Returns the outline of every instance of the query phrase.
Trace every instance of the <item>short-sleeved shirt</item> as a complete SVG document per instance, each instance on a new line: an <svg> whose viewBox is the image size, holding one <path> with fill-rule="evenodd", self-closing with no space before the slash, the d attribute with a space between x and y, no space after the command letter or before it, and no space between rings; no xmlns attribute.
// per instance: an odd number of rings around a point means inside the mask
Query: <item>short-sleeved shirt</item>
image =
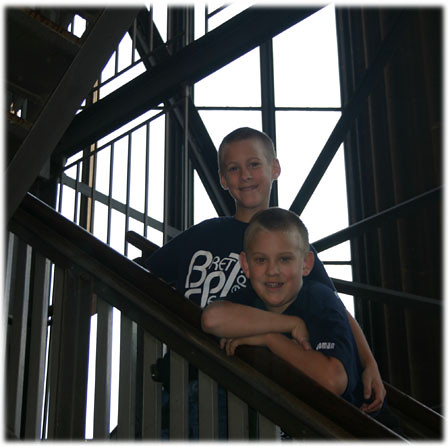
<svg viewBox="0 0 448 446"><path fill-rule="evenodd" d="M247 224L232 217L219 217L206 220L189 228L171 240L149 257L144 260L144 266L157 276L174 285L176 289L198 305L203 308L214 300L224 298L231 292L246 288L248 282L240 266L239 255L243 248L243 237ZM324 283L333 288L333 285L315 251L316 260L309 278Z"/></svg>
<svg viewBox="0 0 448 446"><path fill-rule="evenodd" d="M327 356L336 357L343 365L347 375L348 381L347 387L341 396L359 408L363 402L362 368L358 351L347 317L345 307L339 298L335 298L333 290L318 282L308 280L303 282L303 285L296 298L282 314L293 315L302 318L306 325L308 330L311 347ZM265 304L255 293L250 284L245 290L233 293L225 300L232 302L250 306L267 311Z"/></svg>

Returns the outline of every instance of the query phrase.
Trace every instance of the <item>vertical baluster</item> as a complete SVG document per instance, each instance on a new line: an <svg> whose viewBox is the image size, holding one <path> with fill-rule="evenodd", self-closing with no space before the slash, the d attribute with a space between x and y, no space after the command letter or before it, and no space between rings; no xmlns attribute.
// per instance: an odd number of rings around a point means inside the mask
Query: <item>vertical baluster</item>
<svg viewBox="0 0 448 446"><path fill-rule="evenodd" d="M136 366L137 344L137 324L122 314L121 319L120 359L119 403L118 414L118 418L117 439L135 439L135 414L136 392Z"/></svg>
<svg viewBox="0 0 448 446"><path fill-rule="evenodd" d="M7 375L7 406L6 415L8 435L14 438L21 438L21 423L23 400L26 345L27 324L31 266L31 248L16 237L14 241L13 262L11 273L10 294L9 298L10 310L12 317L12 324L9 328L8 333L8 345L7 356L8 360Z"/></svg>
<svg viewBox="0 0 448 446"><path fill-rule="evenodd" d="M202 440L211 440L218 439L218 386L216 382L200 370L198 371L199 393L199 438Z"/></svg>
<svg viewBox="0 0 448 446"><path fill-rule="evenodd" d="M188 364L186 360L175 352L171 350L170 354L171 358L170 371L170 440L188 439L189 428L188 411Z"/></svg>
<svg viewBox="0 0 448 446"><path fill-rule="evenodd" d="M45 383L45 375L48 317L48 312L51 272L51 266L50 261L39 254L35 253L33 261L34 265L34 270L32 286L32 307L31 328L30 345L29 366L26 402L26 407L25 438L29 439L40 440L42 433L42 412L44 399Z"/></svg>
<svg viewBox="0 0 448 446"><path fill-rule="evenodd" d="M156 363L157 359L161 357L162 353L162 343L145 331L144 334L144 349L143 372L143 412L142 435L144 439L160 439L161 435L162 421L161 417L162 401L162 384L152 379L151 366Z"/></svg>
<svg viewBox="0 0 448 446"><path fill-rule="evenodd" d="M248 406L240 399L235 395L228 391L228 428L229 440L243 440L248 438L249 427L248 412Z"/></svg>
<svg viewBox="0 0 448 446"><path fill-rule="evenodd" d="M85 439L85 432L88 370L90 335L90 321L92 306L92 295L91 278L85 273L72 267L64 270L56 267L53 303L54 311L50 350L50 396L48 437L60 439Z"/></svg>
<svg viewBox="0 0 448 446"><path fill-rule="evenodd" d="M113 318L112 307L104 301L98 296L96 300L98 321L97 326L96 370L95 371L95 393L94 416L94 439L105 439L109 437L110 427L110 416L112 360L112 346Z"/></svg>

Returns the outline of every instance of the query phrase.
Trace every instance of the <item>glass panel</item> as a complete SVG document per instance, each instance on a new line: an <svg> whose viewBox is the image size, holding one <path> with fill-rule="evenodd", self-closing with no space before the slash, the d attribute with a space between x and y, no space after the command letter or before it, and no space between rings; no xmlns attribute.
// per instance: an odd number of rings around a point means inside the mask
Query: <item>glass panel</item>
<svg viewBox="0 0 448 446"><path fill-rule="evenodd" d="M196 171L194 171L194 224L195 224L210 218L217 217L217 213L202 183Z"/></svg>
<svg viewBox="0 0 448 446"><path fill-rule="evenodd" d="M86 28L86 20L78 15L75 15L73 21L73 34L78 37L80 38L83 34Z"/></svg>
<svg viewBox="0 0 448 446"><path fill-rule="evenodd" d="M128 150L128 138L126 137L117 141L114 146L113 173L112 198L119 201L124 204L126 200L127 178Z"/></svg>
<svg viewBox="0 0 448 446"><path fill-rule="evenodd" d="M130 191L130 206L135 209L141 212L144 212L145 191L145 176L146 154L146 127L142 127L132 133L131 168L130 176L131 174Z"/></svg>
<svg viewBox="0 0 448 446"><path fill-rule="evenodd" d="M166 2L154 2L150 5L153 9L153 20L160 34L163 41L166 41L167 35L167 6Z"/></svg>
<svg viewBox="0 0 448 446"><path fill-rule="evenodd" d="M259 49L256 48L215 72L195 84L194 93L195 102L196 106L261 106L261 95L259 67Z"/></svg>
<svg viewBox="0 0 448 446"><path fill-rule="evenodd" d="M126 68L132 64L132 40L128 32L123 37L121 41L119 46L118 69L119 72ZM134 56L138 61L139 56L137 51L134 52Z"/></svg>
<svg viewBox="0 0 448 446"><path fill-rule="evenodd" d="M139 234L143 234L143 223L138 221L134 218L130 218L129 221L129 225L128 229L129 231L133 231ZM142 256L142 254L141 250L132 245L133 244L128 243L127 248L127 257L131 259L133 259L138 258Z"/></svg>
<svg viewBox="0 0 448 446"><path fill-rule="evenodd" d="M101 82L104 82L115 75L115 66L116 52L114 52L103 69L101 73Z"/></svg>
<svg viewBox="0 0 448 446"><path fill-rule="evenodd" d="M102 99L123 85L129 82L141 74L146 71L144 64L141 61L134 66L106 84L100 88L100 98ZM115 58L111 58L106 68L108 73L110 69L109 63L115 63Z"/></svg>
<svg viewBox="0 0 448 446"><path fill-rule="evenodd" d="M335 156L333 160L304 210L302 216L305 223L310 227L312 235L310 240L317 240L344 228L348 226L347 204L344 168L344 156L341 147ZM339 257L338 260L351 258L348 256ZM332 259L337 261L337 258Z"/></svg>
<svg viewBox="0 0 448 446"><path fill-rule="evenodd" d="M352 280L352 269L350 265L325 265L325 269L330 277L350 281ZM338 294L347 309L354 318L354 301L353 296L345 294L339 293ZM327 252L326 250L323 254L318 256L322 259ZM349 242L343 244L349 248Z"/></svg>
<svg viewBox="0 0 448 446"><path fill-rule="evenodd" d="M125 215L113 209L112 211L111 224L111 235L110 246L120 253L124 253L125 231Z"/></svg>
<svg viewBox="0 0 448 446"><path fill-rule="evenodd" d="M262 119L260 111L208 111L200 110L199 113L217 150L223 138L229 133L237 128L246 126L258 129L262 129Z"/></svg>
<svg viewBox="0 0 448 446"><path fill-rule="evenodd" d="M75 198L75 191L71 187L63 186L62 195L61 208L60 213L69 220L73 221L74 206Z"/></svg>
<svg viewBox="0 0 448 446"><path fill-rule="evenodd" d="M338 63L338 58L334 6L330 5L326 7L294 26L273 38L274 62L275 101L277 107L291 106L312 107L340 107L340 99Z"/></svg>
<svg viewBox="0 0 448 446"><path fill-rule="evenodd" d="M164 159L165 124L165 117L163 115L150 123L150 149L149 170L148 191L149 189L148 202L148 215L155 219L162 222L163 220L164 198ZM155 243L161 244L157 241L154 240Z"/></svg>
<svg viewBox="0 0 448 446"><path fill-rule="evenodd" d="M148 227L147 232L147 239L154 243L159 247L163 245L163 233L151 227Z"/></svg>
<svg viewBox="0 0 448 446"><path fill-rule="evenodd" d="M282 171L278 181L279 199L279 206L286 208L290 207L326 142L340 116L340 112L306 112L302 111L296 112L276 112L277 132L277 152ZM345 177L341 186L345 188ZM342 169L341 176L345 175Z"/></svg>
<svg viewBox="0 0 448 446"><path fill-rule="evenodd" d="M110 172L110 155L111 151L110 146L98 151L96 157L97 167L96 172L95 187L97 191L107 195L109 194Z"/></svg>
<svg viewBox="0 0 448 446"><path fill-rule="evenodd" d="M93 235L105 243L107 243L108 214L108 207L104 204L98 201L95 201L94 228Z"/></svg>

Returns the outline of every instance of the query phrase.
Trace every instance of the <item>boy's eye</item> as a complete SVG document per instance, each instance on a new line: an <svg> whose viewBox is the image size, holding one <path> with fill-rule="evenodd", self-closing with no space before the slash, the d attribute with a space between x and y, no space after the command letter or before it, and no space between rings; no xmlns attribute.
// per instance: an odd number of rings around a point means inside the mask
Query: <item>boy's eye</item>
<svg viewBox="0 0 448 446"><path fill-rule="evenodd" d="M260 164L260 162L251 162L250 165L251 168L255 168L259 166Z"/></svg>
<svg viewBox="0 0 448 446"><path fill-rule="evenodd" d="M231 166L227 168L228 172L233 172L237 170L237 166Z"/></svg>
<svg viewBox="0 0 448 446"><path fill-rule="evenodd" d="M254 260L255 263L258 264L263 264L266 260L265 258L261 257L255 257Z"/></svg>
<svg viewBox="0 0 448 446"><path fill-rule="evenodd" d="M280 261L283 263L287 263L291 261L292 261L292 257L288 256L284 256L280 258Z"/></svg>

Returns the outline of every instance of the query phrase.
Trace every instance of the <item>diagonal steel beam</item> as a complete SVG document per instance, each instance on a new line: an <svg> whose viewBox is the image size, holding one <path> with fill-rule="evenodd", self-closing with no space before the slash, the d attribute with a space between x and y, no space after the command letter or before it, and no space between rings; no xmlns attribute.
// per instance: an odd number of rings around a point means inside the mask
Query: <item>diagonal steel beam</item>
<svg viewBox="0 0 448 446"><path fill-rule="evenodd" d="M360 108L370 94L383 72L384 68L391 59L401 40L401 37L409 22L409 18L412 12L408 11L403 11L396 21L395 25L383 42L374 60L367 70L359 86L344 108L341 116L301 188L289 209L300 215L301 214L331 162L342 142L348 130L357 116Z"/></svg>
<svg viewBox="0 0 448 446"><path fill-rule="evenodd" d="M101 70L137 14L138 9L105 8L101 13L89 32L83 45L74 58L73 61L50 97L38 118L7 168L7 219L9 220L32 185L75 115L82 101L92 87Z"/></svg>
<svg viewBox="0 0 448 446"><path fill-rule="evenodd" d="M313 247L319 252L323 251L330 248L352 239L365 233L370 230L375 229L385 222L399 218L414 212L423 206L428 206L436 200L441 203L442 193L442 187L437 187L406 201L380 212L355 223L346 228L321 239L313 243Z"/></svg>
<svg viewBox="0 0 448 446"><path fill-rule="evenodd" d="M190 158L193 166L196 170L207 193L219 216L233 215L235 206L232 198L220 185L217 160L217 150L190 96L188 102L188 130L190 150ZM142 58L147 70L151 70L155 66L171 57L155 25L151 24L153 28L152 40L154 49L150 57L145 56L150 53L148 44L150 31L149 27L151 18L148 10L142 10L137 17L137 23L138 29L136 43L136 48ZM174 107L174 114L182 130L184 130L185 118L185 106L175 106L175 100L168 97L164 104Z"/></svg>
<svg viewBox="0 0 448 446"><path fill-rule="evenodd" d="M80 148L96 141L110 132L173 96L182 85L195 83L220 68L258 46L269 39L316 12L321 7L307 8L291 8L287 7L271 8L254 8L249 8L230 20L184 48L163 63L144 73L76 116L57 147L60 154L69 153L75 148Z"/></svg>

